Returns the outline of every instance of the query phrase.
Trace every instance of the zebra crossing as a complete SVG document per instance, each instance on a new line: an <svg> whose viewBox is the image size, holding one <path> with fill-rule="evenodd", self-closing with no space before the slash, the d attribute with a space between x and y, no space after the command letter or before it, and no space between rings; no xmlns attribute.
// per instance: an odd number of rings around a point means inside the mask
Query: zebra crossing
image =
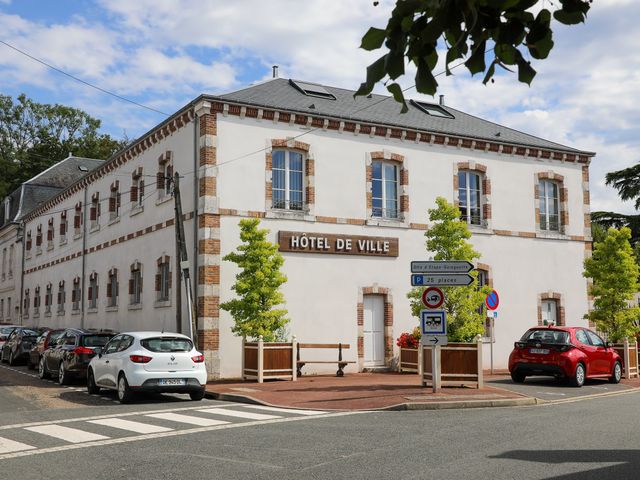
<svg viewBox="0 0 640 480"><path fill-rule="evenodd" d="M191 434L213 430L310 419L353 414L349 412L332 413L255 405L235 404L220 404L215 405L146 411L130 412L92 417L76 418L27 424L3 425L0 429L0 461L5 459L51 452L58 452L74 448L82 448L171 436Z"/></svg>

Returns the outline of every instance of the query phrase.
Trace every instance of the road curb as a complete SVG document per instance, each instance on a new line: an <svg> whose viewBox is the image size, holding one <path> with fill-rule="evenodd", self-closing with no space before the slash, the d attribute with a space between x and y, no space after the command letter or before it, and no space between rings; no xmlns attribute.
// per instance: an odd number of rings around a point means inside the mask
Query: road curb
<svg viewBox="0 0 640 480"><path fill-rule="evenodd" d="M435 402L410 402L397 404L385 407L374 408L354 409L311 408L294 406L280 405L270 403L259 400L249 396L235 394L221 393L207 391L205 395L207 398L216 400L284 408L294 408L303 410L340 411L404 411L427 410L461 409L478 408L506 407L523 406L529 406L545 403L538 398L532 397L488 400L453 401Z"/></svg>

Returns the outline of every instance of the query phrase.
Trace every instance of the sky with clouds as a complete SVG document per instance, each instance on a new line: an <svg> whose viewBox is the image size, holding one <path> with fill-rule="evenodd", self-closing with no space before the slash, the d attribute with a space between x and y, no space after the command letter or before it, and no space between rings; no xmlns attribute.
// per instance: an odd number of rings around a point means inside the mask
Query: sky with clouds
<svg viewBox="0 0 640 480"><path fill-rule="evenodd" d="M280 77L302 79L355 90L365 76L365 67L381 54L358 49L361 37L370 26L384 27L395 1L381 0L375 8L370 0L45 0L0 0L0 40L94 85L170 115L201 93L222 94L271 77L271 65L280 65ZM598 153L591 165L592 209L633 213L633 204L620 202L615 190L604 185L605 173L631 166L639 160L640 134L640 48L640 2L636 0L594 0L586 24L568 27L554 23L555 47L546 61L532 61L538 73L531 87L518 83L514 75L498 73L495 82L485 86L461 67L451 76L439 75L440 91L449 106L559 143ZM80 108L103 121L103 130L115 136L135 138L166 118L161 114L119 100L73 80L0 43L0 93L15 96L22 93L39 102L65 104ZM414 85L410 74L400 82L404 88ZM408 98L419 98L414 89L407 91Z"/></svg>

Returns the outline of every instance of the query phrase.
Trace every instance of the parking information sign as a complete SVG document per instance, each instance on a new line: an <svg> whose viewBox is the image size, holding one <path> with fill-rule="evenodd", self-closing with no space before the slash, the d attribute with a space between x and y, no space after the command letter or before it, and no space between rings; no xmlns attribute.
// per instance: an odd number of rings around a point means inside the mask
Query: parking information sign
<svg viewBox="0 0 640 480"><path fill-rule="evenodd" d="M433 335L447 335L446 314L445 310L425 310L420 310L421 326L421 330L422 336Z"/></svg>

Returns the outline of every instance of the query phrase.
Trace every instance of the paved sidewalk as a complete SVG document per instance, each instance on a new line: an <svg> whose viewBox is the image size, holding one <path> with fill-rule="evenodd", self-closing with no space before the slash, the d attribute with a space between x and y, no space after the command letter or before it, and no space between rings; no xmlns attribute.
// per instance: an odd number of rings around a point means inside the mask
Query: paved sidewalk
<svg viewBox="0 0 640 480"><path fill-rule="evenodd" d="M212 382L207 385L207 394L215 399L293 408L328 410L356 410L393 409L397 410L463 408L502 406L529 405L537 403L537 399L512 391L485 384L485 388L479 389L464 387L444 387L440 393L434 394L431 389L421 387L418 375L414 374L384 373L357 373L347 374L343 377L329 376L303 376L295 382L287 381L270 381L260 384L256 382Z"/></svg>

